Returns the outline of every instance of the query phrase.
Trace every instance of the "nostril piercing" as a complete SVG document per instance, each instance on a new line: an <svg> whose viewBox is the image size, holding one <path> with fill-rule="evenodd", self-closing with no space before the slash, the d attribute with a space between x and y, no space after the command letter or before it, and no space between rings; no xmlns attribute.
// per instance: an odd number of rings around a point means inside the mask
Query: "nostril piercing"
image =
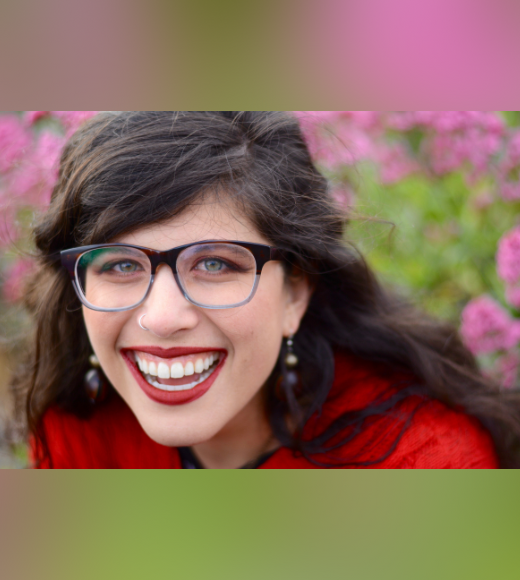
<svg viewBox="0 0 520 580"><path fill-rule="evenodd" d="M141 328L146 331L149 331L149 329L144 326L143 327L142 320L146 315L147 314L143 314L139 319L138 323Z"/></svg>

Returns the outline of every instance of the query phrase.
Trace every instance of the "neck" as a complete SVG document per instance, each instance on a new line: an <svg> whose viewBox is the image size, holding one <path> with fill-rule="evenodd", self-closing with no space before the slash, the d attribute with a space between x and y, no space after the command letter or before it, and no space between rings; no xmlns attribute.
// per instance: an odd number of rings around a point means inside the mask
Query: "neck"
<svg viewBox="0 0 520 580"><path fill-rule="evenodd" d="M273 435L265 413L261 394L259 393L229 424L211 439L205 442L192 446L192 450L203 466L208 469L237 469L248 463L257 459L260 455L276 449L279 445Z"/></svg>

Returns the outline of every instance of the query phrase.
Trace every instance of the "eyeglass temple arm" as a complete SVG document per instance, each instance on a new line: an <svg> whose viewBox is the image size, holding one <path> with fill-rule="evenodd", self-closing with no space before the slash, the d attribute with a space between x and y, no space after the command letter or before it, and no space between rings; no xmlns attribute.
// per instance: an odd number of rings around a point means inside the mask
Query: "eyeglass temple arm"
<svg viewBox="0 0 520 580"><path fill-rule="evenodd" d="M275 247L271 247L270 250L270 259L273 260L282 260L284 259L284 255L283 251Z"/></svg>

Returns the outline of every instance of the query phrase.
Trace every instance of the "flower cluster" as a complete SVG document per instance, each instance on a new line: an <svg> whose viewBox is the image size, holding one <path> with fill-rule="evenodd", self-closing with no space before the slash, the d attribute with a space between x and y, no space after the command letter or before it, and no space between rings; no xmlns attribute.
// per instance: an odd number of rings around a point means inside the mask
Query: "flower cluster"
<svg viewBox="0 0 520 580"><path fill-rule="evenodd" d="M440 175L459 170L465 171L468 177L473 180L485 175L492 175L499 186L499 191L505 199L520 199L520 131L511 131L498 113L481 111L434 111L388 112L342 111L328 112L300 112L295 112L301 124L314 160L325 168L333 171L344 165L348 166L367 159L379 165L381 182L388 183L398 181L414 171L428 171Z"/></svg>
<svg viewBox="0 0 520 580"><path fill-rule="evenodd" d="M499 202L511 205L510 213L515 213L520 196L520 122L509 123L503 113L488 111L430 111L384 112L341 111L331 112L301 112L296 112L312 156L334 183L333 196L345 206L351 207L356 201L349 168L368 162L377 171L379 182L388 185L400 182L415 174L426 177L432 185L447 176L457 173L463 176L467 191L467 203L482 216ZM476 295L462 311L461 335L470 350L482 361L486 371L499 380L505 388L517 385L520 368L520 323L516 318L520 303L520 225L505 233L499 242L496 260L498 279L504 283L504 296ZM445 225L431 224L424 231L424 236L434 242L447 234L454 221L447 218ZM437 231L437 236L428 235Z"/></svg>
<svg viewBox="0 0 520 580"><path fill-rule="evenodd" d="M7 251L26 243L27 224L24 225L23 214L44 209L49 203L52 191L57 181L59 159L65 142L83 122L94 115L96 111L28 111L22 114L16 113L5 113L0 116L0 250ZM14 302L19 296L22 279L29 267L29 261L19 259L14 262L4 256L0 263L0 280L4 279L1 291L5 300Z"/></svg>

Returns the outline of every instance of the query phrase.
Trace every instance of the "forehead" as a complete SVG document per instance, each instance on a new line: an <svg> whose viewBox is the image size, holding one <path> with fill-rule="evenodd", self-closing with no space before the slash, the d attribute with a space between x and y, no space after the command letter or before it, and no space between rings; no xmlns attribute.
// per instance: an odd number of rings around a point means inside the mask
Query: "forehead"
<svg viewBox="0 0 520 580"><path fill-rule="evenodd" d="M145 226L117 238L116 242L138 245L159 250L164 250L190 243L205 240L229 240L253 242L267 244L268 242L257 230L250 220L240 212L233 200L219 198L212 196L206 196L188 207L178 215L173 217L169 220Z"/></svg>

